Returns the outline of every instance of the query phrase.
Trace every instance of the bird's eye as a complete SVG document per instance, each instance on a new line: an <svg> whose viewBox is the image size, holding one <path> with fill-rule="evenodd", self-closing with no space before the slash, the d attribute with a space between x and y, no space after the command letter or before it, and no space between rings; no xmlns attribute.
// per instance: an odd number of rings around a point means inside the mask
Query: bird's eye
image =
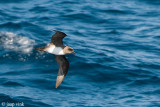
<svg viewBox="0 0 160 107"><path fill-rule="evenodd" d="M67 50L72 51L74 50L70 48Z"/></svg>

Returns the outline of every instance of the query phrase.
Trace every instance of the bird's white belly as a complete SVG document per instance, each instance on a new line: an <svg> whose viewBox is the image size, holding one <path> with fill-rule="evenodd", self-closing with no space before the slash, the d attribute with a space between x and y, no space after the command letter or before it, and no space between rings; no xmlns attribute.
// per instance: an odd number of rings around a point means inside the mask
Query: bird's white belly
<svg viewBox="0 0 160 107"><path fill-rule="evenodd" d="M47 52L52 54L59 55L64 55L63 49L60 47L58 47L52 46L48 48Z"/></svg>

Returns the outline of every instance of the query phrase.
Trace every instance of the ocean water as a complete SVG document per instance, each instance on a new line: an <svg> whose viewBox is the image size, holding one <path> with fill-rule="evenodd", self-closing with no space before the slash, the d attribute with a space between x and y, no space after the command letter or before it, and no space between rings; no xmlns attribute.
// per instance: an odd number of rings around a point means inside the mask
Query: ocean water
<svg viewBox="0 0 160 107"><path fill-rule="evenodd" d="M80 1L72 0L61 0L57 1L51 0L1 0L0 3L0 107L23 107L36 107L75 106L93 106L116 107L131 107L135 106L142 107L160 107L160 0L78 0ZM51 36L55 33L51 30L59 30L66 33L68 35L64 40L64 44L73 47L77 55L66 55L70 63L70 67L68 73L63 82L58 89L55 88L56 78L58 71L58 66L53 56L54 55L36 51L35 48L47 45L50 41Z"/></svg>

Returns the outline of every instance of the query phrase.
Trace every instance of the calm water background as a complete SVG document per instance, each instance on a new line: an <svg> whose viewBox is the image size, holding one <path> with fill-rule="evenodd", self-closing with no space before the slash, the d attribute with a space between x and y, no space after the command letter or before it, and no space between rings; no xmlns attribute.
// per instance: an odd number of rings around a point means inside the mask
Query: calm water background
<svg viewBox="0 0 160 107"><path fill-rule="evenodd" d="M56 1L50 0L1 0L0 3L0 102L12 103L23 102L26 107L42 107L65 106L96 106L119 107L139 106L146 107L152 106L156 107L160 106L160 0L113 0L78 0L80 1L70 0L67 1L63 0ZM54 34L53 29L59 30L65 32L68 36L64 39L64 43L74 48L77 55L68 55L66 56L70 62L70 69L64 81L58 89L55 89L55 85L58 67L53 55L36 51L34 48L44 46L50 42L50 37Z"/></svg>

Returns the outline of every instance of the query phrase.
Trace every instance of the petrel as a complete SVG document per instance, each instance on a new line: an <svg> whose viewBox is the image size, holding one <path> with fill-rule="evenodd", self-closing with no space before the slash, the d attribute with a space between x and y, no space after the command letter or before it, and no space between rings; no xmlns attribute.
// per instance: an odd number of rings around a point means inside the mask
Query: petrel
<svg viewBox="0 0 160 107"><path fill-rule="evenodd" d="M75 54L74 50L72 50L74 49L70 47L63 44L63 38L67 36L65 33L58 31L54 30L55 32L56 33L52 36L51 41L48 45L44 47L36 48L37 50L47 52L53 54L54 54L54 56L59 66L59 69L56 82L56 88L58 88L58 87L62 82L68 71L69 66L69 62L68 61L64 55L71 53Z"/></svg>

